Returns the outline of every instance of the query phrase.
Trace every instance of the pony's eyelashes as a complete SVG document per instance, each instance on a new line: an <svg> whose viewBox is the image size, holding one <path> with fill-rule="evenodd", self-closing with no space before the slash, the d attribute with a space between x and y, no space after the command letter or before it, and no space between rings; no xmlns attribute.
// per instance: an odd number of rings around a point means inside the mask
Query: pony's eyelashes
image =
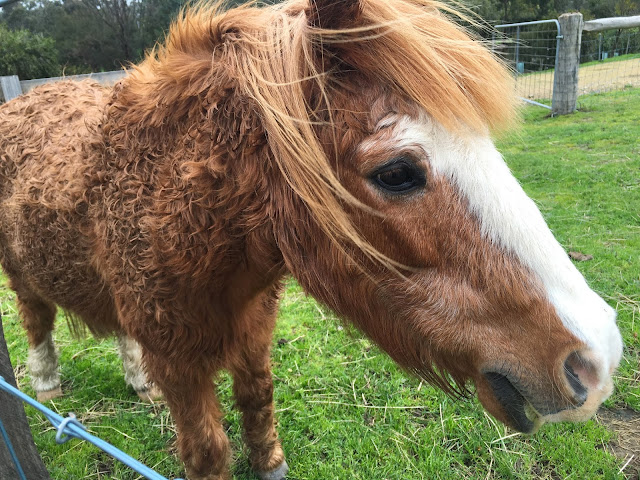
<svg viewBox="0 0 640 480"><path fill-rule="evenodd" d="M426 184L426 174L409 156L401 156L391 160L374 170L369 176L370 180L376 188L386 194L397 196L401 196L413 193L423 188Z"/></svg>

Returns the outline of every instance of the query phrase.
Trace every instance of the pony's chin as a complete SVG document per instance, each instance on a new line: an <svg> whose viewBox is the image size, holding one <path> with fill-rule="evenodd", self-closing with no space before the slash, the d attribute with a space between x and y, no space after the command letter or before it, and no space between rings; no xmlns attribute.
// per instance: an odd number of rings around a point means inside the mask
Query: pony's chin
<svg viewBox="0 0 640 480"><path fill-rule="evenodd" d="M541 420L541 416L536 410L528 399L516 385L518 384L510 380L507 376L497 372L491 371L484 373L484 381L481 385L478 391L479 398L483 405L499 419L517 431L528 434L537 431L542 424Z"/></svg>
<svg viewBox="0 0 640 480"><path fill-rule="evenodd" d="M508 426L521 433L531 435L536 433L547 421L545 417L539 414L529 402L526 402L516 407L512 406L509 410L509 420L507 424Z"/></svg>
<svg viewBox="0 0 640 480"><path fill-rule="evenodd" d="M530 403L526 402L528 403L524 407L524 411L526 416L531 423L531 427L529 431L524 432L530 434L535 434L546 421L544 417L539 414L533 407Z"/></svg>

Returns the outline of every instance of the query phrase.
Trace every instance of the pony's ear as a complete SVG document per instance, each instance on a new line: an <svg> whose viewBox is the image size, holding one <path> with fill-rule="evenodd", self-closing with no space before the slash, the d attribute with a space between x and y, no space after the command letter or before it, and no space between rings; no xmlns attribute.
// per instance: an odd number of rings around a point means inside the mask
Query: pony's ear
<svg viewBox="0 0 640 480"><path fill-rule="evenodd" d="M360 0L310 0L310 7L309 22L312 26L324 29L341 29L351 27L355 25L361 13L361 9Z"/></svg>

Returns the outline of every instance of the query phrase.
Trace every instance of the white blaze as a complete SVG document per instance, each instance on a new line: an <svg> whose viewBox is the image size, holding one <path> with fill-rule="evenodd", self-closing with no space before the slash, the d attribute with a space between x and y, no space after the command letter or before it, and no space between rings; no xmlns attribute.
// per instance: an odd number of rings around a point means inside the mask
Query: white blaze
<svg viewBox="0 0 640 480"><path fill-rule="evenodd" d="M456 137L425 116L418 121L406 116L397 119L393 127L393 142L400 147L419 147L426 153L434 173L448 179L466 199L472 212L479 222L483 234L496 244L510 252L539 277L549 299L566 328L587 345L596 357L599 369L598 376L601 382L608 382L612 370L618 366L622 352L622 343L619 331L615 323L616 313L606 302L590 289L584 278L572 263L564 250L553 236L536 205L524 192L488 136Z"/></svg>

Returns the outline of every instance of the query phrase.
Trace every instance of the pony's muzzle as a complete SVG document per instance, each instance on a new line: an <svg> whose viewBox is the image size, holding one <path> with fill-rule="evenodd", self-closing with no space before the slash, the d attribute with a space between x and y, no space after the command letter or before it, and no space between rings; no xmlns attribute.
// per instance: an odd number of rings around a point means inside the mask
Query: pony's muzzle
<svg viewBox="0 0 640 480"><path fill-rule="evenodd" d="M608 374L605 379L590 359L593 355L589 352L572 351L561 364L561 374L548 380L547 387L540 385L536 388L529 382L517 377L511 372L505 373L498 371L485 371L483 375L495 399L501 408L503 417L510 426L524 433L531 433L537 429L539 425L548 421L574 421L585 420L590 417L611 392L611 380Z"/></svg>

